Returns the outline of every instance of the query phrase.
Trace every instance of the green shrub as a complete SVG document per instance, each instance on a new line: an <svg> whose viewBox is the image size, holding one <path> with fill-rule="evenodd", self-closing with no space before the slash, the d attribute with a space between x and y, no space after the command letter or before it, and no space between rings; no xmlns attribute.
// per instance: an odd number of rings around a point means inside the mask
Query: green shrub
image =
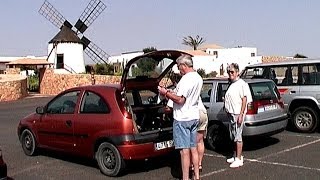
<svg viewBox="0 0 320 180"><path fill-rule="evenodd" d="M28 79L28 90L31 92L38 92L39 90L39 77L36 75L32 75L34 76L29 76Z"/></svg>

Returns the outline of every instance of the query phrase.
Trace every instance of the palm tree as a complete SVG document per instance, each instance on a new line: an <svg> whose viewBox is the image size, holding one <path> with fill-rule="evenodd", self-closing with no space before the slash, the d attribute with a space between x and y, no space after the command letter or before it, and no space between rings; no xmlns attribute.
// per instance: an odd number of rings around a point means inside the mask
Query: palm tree
<svg viewBox="0 0 320 180"><path fill-rule="evenodd" d="M197 50L198 46L204 43L205 41L205 39L204 38L199 36L198 34L194 39L192 36L190 36L184 37L183 40L182 44L189 46L193 48L193 50Z"/></svg>
<svg viewBox="0 0 320 180"><path fill-rule="evenodd" d="M150 46L152 47L147 47L142 50L144 53L153 52L153 51L157 51L156 47L154 47Z"/></svg>

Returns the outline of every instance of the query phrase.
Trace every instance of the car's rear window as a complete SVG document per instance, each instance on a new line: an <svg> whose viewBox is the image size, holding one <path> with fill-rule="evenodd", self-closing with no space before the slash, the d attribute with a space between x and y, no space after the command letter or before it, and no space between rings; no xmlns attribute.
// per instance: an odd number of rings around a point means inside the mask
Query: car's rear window
<svg viewBox="0 0 320 180"><path fill-rule="evenodd" d="M260 82L258 83L249 83L249 85L253 95L253 100L266 100L277 99L281 96L280 95L276 86L273 82Z"/></svg>
<svg viewBox="0 0 320 180"><path fill-rule="evenodd" d="M133 64L130 67L129 72L127 76L127 79L142 78L158 78L167 68L174 60L168 58L158 59L154 59L150 57L143 57L135 61L137 62Z"/></svg>

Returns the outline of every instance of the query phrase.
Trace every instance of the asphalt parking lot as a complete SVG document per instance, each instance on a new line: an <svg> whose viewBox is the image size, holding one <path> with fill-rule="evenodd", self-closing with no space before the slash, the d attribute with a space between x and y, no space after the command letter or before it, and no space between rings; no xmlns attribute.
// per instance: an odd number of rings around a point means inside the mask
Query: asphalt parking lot
<svg viewBox="0 0 320 180"><path fill-rule="evenodd" d="M54 179L120 179L129 180L136 179L175 179L174 177L177 167L174 156L163 157L144 161L130 162L128 172L122 176L115 178L107 177L101 174L97 166L94 161L58 154L60 153L44 152L37 156L33 157L29 157L24 154L21 148L17 135L16 130L19 120L26 115L34 111L36 107L45 104L51 97L44 98L27 98L22 100L10 102L0 102L0 146L3 152L4 158L8 166L8 174L11 179L49 180ZM203 167L203 171L201 174L201 179L288 179L320 179L320 133L306 134L285 131L281 133L268 138L249 140L245 142L244 152L245 160L244 164L241 168L233 169L229 168L225 160L224 152L216 152L207 150L204 158Z"/></svg>

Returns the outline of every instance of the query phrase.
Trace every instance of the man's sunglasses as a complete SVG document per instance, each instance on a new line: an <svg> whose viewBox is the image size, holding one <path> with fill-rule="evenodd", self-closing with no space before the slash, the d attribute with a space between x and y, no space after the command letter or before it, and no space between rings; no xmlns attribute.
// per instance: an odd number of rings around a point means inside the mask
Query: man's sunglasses
<svg viewBox="0 0 320 180"><path fill-rule="evenodd" d="M234 74L236 72L234 71L227 71L228 74Z"/></svg>

